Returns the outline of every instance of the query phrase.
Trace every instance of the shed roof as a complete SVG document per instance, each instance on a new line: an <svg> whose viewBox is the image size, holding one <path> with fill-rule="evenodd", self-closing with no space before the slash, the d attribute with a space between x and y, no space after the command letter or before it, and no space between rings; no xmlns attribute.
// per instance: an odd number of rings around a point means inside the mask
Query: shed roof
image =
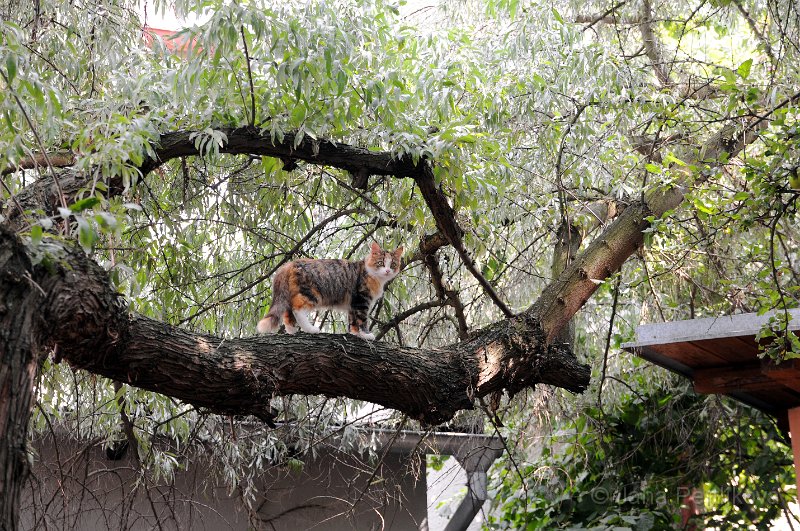
<svg viewBox="0 0 800 531"><path fill-rule="evenodd" d="M622 348L658 365L691 379L697 392L707 394L724 394L773 415L783 417L788 409L800 406L800 360L790 360L776 365L772 360L760 358L756 334L775 312L762 315L752 313L747 314L642 325L636 329L636 341L624 344ZM800 336L800 309L790 310L789 329Z"/></svg>

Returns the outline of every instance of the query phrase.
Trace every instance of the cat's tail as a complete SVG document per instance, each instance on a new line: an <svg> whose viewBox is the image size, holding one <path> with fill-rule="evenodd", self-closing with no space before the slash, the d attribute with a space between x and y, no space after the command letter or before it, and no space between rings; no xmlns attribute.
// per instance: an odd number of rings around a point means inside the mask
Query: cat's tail
<svg viewBox="0 0 800 531"><path fill-rule="evenodd" d="M280 323L280 318L278 312L273 313L274 305L264 318L259 321L257 325L257 331L259 334L274 333L278 330Z"/></svg>
<svg viewBox="0 0 800 531"><path fill-rule="evenodd" d="M274 333L279 329L283 315L292 308L289 301L289 297L287 273L287 267L292 264L285 264L277 271L273 281L273 288L272 292L273 296L272 302L268 313L257 323L257 331L259 334Z"/></svg>
<svg viewBox="0 0 800 531"><path fill-rule="evenodd" d="M268 312L257 324L257 332L261 334L270 333L274 333L280 328L282 317L290 307L289 303L279 296L275 296Z"/></svg>

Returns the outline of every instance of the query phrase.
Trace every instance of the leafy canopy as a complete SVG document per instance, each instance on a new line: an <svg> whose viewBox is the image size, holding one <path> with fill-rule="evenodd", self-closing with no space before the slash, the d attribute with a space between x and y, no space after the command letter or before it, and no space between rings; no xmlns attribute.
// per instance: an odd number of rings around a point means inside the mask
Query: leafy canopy
<svg viewBox="0 0 800 531"><path fill-rule="evenodd" d="M179 47L149 34L137 2L7 1L0 3L0 168L13 168L39 152L73 157L75 172L88 172L94 180L75 201L55 213L26 212L23 230L37 259L48 260L44 231L75 239L107 269L135 312L227 338L251 335L270 298L268 278L282 262L298 256L359 258L371 239L412 249L437 228L411 181L373 176L365 189L354 188L346 172L306 165L287 172L289 161L219 154L226 139L220 128L253 125L281 140L288 131L298 138L328 139L433 161L437 180L456 210L470 251L486 277L515 311L529 306L550 278L555 229L566 219L586 233L602 223L589 207L600 202L622 208L652 186L669 187L691 173L688 207L652 224L642 253L624 268L619 281L605 283L577 320L576 350L596 368L604 403L620 409L608 419L591 408L584 419L566 424L575 434L555 437L568 450L544 454L545 462L573 459L594 420L611 426L585 456L586 474L564 465L583 497L609 475L598 463L611 455L629 452L635 440L615 432L629 414L671 428L684 405L699 413L695 432L702 436L716 405L670 390L670 376L618 352L638 322L797 306L797 192L788 184L798 173L797 93L800 82L797 12L790 2L675 2L647 14L648 2L620 5L610 14L605 3L489 1L449 3L421 9L379 0L336 2L238 2L178 0L174 7L179 15L200 15L199 22L178 33ZM131 417L143 462L164 474L186 465L185 454L162 451L152 441L165 434L188 448L199 440L210 441L229 484L240 484L248 465L268 454L279 461L290 438L298 450L313 446L314 434L353 418L361 405L347 400L275 399L289 427L241 442L225 438L221 420L158 395L112 384L46 361L33 422L39 431L55 418L81 437L118 437L121 408ZM458 294L464 317L446 304L428 305L384 332L387 340L430 347L454 342L462 318L474 330L501 316L449 248L440 250L441 283ZM769 124L738 160L719 169L685 162L703 159L697 148L723 125L762 115ZM419 261L412 261L392 286L376 314L376 329L401 312L442 297L435 278ZM138 170L162 132L190 130L204 157L171 161L144 179ZM528 393L503 407L508 438L520 437L535 420L541 394ZM51 172L47 162L34 170L4 172L2 200L13 209L15 197L38 176ZM775 434L755 423L746 429L719 427L719 441L703 440L700 449L718 450L717 443L735 435L748 444ZM533 467L504 477L498 492L514 494L501 509L530 494ZM645 477L675 482L668 470L638 470L608 459L623 482ZM798 344L779 340L768 353L775 357L796 356ZM743 473L714 480L714 489L763 476ZM562 401L565 411L584 411L584 399ZM110 179L122 178L124 194L108 194ZM527 510L552 516L552 499ZM342 323L320 315L327 330L344 331Z"/></svg>

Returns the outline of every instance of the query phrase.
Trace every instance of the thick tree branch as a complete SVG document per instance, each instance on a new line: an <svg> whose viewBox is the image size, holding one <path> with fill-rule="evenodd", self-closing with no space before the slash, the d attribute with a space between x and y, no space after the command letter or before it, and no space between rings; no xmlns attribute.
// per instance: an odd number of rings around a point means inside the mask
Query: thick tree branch
<svg viewBox="0 0 800 531"><path fill-rule="evenodd" d="M33 391L43 346L41 314L37 310L43 298L41 290L31 276L32 265L22 246L10 232L0 224L0 238L7 240L5 245L0 245L0 529L17 529L18 509L21 492L29 471L26 445L28 424L33 396Z"/></svg>
<svg viewBox="0 0 800 531"><path fill-rule="evenodd" d="M474 399L507 389L511 394L537 383L546 383L581 392L589 382L589 367L579 364L566 348L548 347L534 317L502 321L476 334L472 339L440 350L408 348L381 342L366 341L351 335L314 334L278 335L230 340L191 332L152 319L128 314L126 302L111 286L106 272L80 250L51 240L45 240L54 255L55 270L41 267L30 268L31 292L35 282L45 294L35 309L45 324L38 328L46 344L58 349L60 359L96 374L175 397L199 407L226 414L251 414L271 422L270 398L294 394L340 396L369 401L407 413L410 417L432 424L449 420L458 410L471 408ZM0 253L7 249L26 254L14 235L5 230L0 233Z"/></svg>
<svg viewBox="0 0 800 531"><path fill-rule="evenodd" d="M75 155L71 152L64 151L46 154L38 153L20 160L16 164L8 166L0 170L0 175L4 176L22 170L40 168L47 168L48 160L52 167L59 168L63 168L75 164Z"/></svg>
<svg viewBox="0 0 800 531"><path fill-rule="evenodd" d="M660 83L664 87L671 86L672 82L667 64L663 57L660 44L655 35L653 30L652 9L650 0L643 0L642 9L642 15L643 21L639 26L642 36L646 54L650 60L651 64Z"/></svg>
<svg viewBox="0 0 800 531"><path fill-rule="evenodd" d="M643 0L642 9L642 21L639 26L643 41L644 50L649 59L661 86L674 91L679 98L701 100L719 96L719 91L712 85L710 80L699 80L691 74L683 75L684 79L676 83L672 78L672 63L668 62L664 55L662 46L653 29L654 22L652 9L650 0Z"/></svg>
<svg viewBox="0 0 800 531"><path fill-rule="evenodd" d="M414 177L422 172L422 166L414 164L410 159L401 159L389 152L378 152L326 140L314 140L305 135L295 146L296 135L290 132L285 133L282 139L273 139L268 131L264 132L252 127L218 129L227 136L227 141L218 151L227 154L244 154L279 158L284 161L300 161L347 170L365 172L371 175L385 175L399 177ZM57 179L50 175L43 177L17 195L17 199L24 209L42 209L49 214L55 213L61 204L56 182L60 183L65 196L73 201L78 193L92 184L91 176L70 167L58 172ZM183 157L201 155L194 140L195 131L178 131L162 134L154 146L155 157L147 157L139 169L143 177L170 160ZM107 177L108 196L120 195L125 189L121 175ZM11 218L19 215L7 206L5 215Z"/></svg>
<svg viewBox="0 0 800 531"><path fill-rule="evenodd" d="M486 293L503 313L507 317L513 317L513 313L495 291L491 285L480 272L474 262L465 249L462 240L463 232L457 223L454 212L440 188L436 184L431 165L425 164L420 173L415 176L415 180L426 203L436 222L437 227L456 251L467 269L479 283Z"/></svg>
<svg viewBox="0 0 800 531"><path fill-rule="evenodd" d="M628 206L562 273L558 278L547 286L538 300L526 313L532 312L539 317L548 342L552 341L573 316L593 294L600 282L611 276L644 242L644 230L650 226L649 218L659 218L682 203L688 184L699 184L704 177L695 177L695 173L685 168L672 167L681 175L668 189L660 186L649 189L643 195L644 199ZM755 118L742 126L731 124L724 127L701 146L689 164L698 168L719 166L721 160L728 160L758 138L758 130L767 123Z"/></svg>
<svg viewBox="0 0 800 531"><path fill-rule="evenodd" d="M79 251L54 241L56 272L33 267L28 290L41 289L45 293L36 309L46 324L38 331L70 364L132 385L166 394L196 405L224 413L253 414L269 421L273 416L268 403L273 396L293 394L320 394L366 400L401 411L428 424L449 420L456 411L471 407L474 399L507 391L512 394L541 382L580 392L589 384L589 368L579 363L566 346L550 344L557 333L597 288L597 282L615 272L641 244L649 216L660 216L682 202L684 189L680 180L674 187L651 189L640 202L631 205L544 291L538 302L521 314L498 322L463 341L440 350L407 348L345 336L322 334L317 335L275 336L229 340L194 333L128 313L120 296L111 288L105 271ZM697 165L716 164L723 152L733 156L757 136L753 129L741 130L732 125L724 128L704 145L696 157ZM233 134L237 151L266 149L263 140L249 147L249 131L243 135ZM375 169L390 168L413 175L416 167L386 159ZM12 233L2 232L0 249L16 249L20 247ZM183 141L165 148L171 157L186 154L188 133ZM375 154L347 148L371 165L377 160ZM326 160L338 160L340 153L325 154ZM301 152L302 157L318 157L310 152ZM443 222L445 230L459 230Z"/></svg>
<svg viewBox="0 0 800 531"><path fill-rule="evenodd" d="M306 135L296 144L296 135L292 132L285 132L282 139L273 140L269 131L262 132L257 128L249 127L239 128L219 128L227 137L227 142L220 149L220 153L269 156L289 160L296 160L353 171L358 170L366 171L371 175L381 175L401 177L414 177L422 171L422 166L413 163L410 158L399 158L390 152L382 151L374 151L341 143L325 140L315 140ZM161 135L156 152L156 157L146 160L140 168L144 175L171 159L183 156L200 155L193 138L195 131L179 131Z"/></svg>
<svg viewBox="0 0 800 531"><path fill-rule="evenodd" d="M441 248L450 245L444 237L439 231L432 234L423 236L422 240L419 245L419 249L409 256L404 262L403 268L404 267L413 262L424 260L426 256L433 254Z"/></svg>

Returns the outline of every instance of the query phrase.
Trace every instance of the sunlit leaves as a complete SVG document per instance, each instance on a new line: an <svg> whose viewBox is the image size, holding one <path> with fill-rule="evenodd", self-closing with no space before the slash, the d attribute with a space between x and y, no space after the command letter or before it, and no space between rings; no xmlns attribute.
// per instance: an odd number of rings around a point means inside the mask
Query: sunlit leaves
<svg viewBox="0 0 800 531"><path fill-rule="evenodd" d="M659 5L653 31L663 42L674 84L659 84L642 45L638 24L575 24L576 16L608 10L605 4L532 3L509 0L450 4L414 15L405 6L379 0L333 2L177 0L175 11L203 16L180 34L189 47L179 53L142 35L142 22L125 4L42 1L54 23L36 25L34 3L22 2L15 22L3 21L0 68L6 78L0 94L0 166L4 169L39 151L67 150L76 157L73 171L90 177L91 186L52 218L35 211L23 231L45 262L44 231L75 239L107 269L135 312L221 337L249 336L270 298L270 277L284 261L304 256L358 259L372 240L413 249L437 228L412 179L372 176L358 188L349 172L273 158L223 155L228 140L220 128L250 124L255 99L255 125L281 141L286 134L348 143L432 164L437 184L455 209L470 255L504 299L515 308L528 307L551 277L553 236L565 219L583 230L606 223L587 208L597 202L624 207L645 197L646 189L688 189L689 201L664 219L649 218L644 247L622 272L618 327L611 333L613 348L641 320L670 319L797 304L797 193L787 186L797 167L797 110L793 104L767 115L768 109L797 91L797 67L787 46L785 60L774 66L759 52L742 21L702 4L697 12L684 3ZM80 434L117 433L121 404L130 409L143 455L167 473L181 465L169 451L159 454L150 439L159 435L184 442L200 417L182 405L136 390L111 391L111 384L47 364L40 398L46 413L71 419L59 406L73 405ZM699 145L724 125L756 114L771 122L758 142L724 167L693 165ZM231 484L240 484L242 468L264 466L283 451L281 442L266 432L251 446L222 437L217 418L203 434L216 446ZM499 316L450 249L437 252L445 284L462 298L469 327L480 328ZM441 306L407 319L386 338L430 347L453 342L458 331L450 307ZM378 313L379 322L438 296L426 269L416 261L393 282ZM591 363L603 352L613 289L605 282L578 318L577 353ZM293 399L280 404L305 441L313 439L313 429L343 421L351 403ZM138 167L153 154L161 132L189 130L200 156L173 160L142 179ZM646 367L611 348L608 369L625 385ZM52 169L42 165L4 177L12 194ZM640 17L638 4L622 4L613 16ZM342 323L320 315L325 331L344 331ZM603 399L622 402L620 387L604 390ZM634 525L631 513L602 524ZM108 198L112 183L123 188L122 197ZM636 524L651 525L655 516L644 512ZM620 420L647 418L638 409ZM92 426L84 419L94 411L101 420Z"/></svg>
<svg viewBox="0 0 800 531"><path fill-rule="evenodd" d="M749 76L753 63L753 59L751 58L742 63L737 69L737 73L741 78L746 80Z"/></svg>
<svg viewBox="0 0 800 531"><path fill-rule="evenodd" d="M202 131L194 132L190 134L190 138L194 143L195 147L203 157L208 157L212 155L218 155L220 149L224 146L227 141L227 136L223 131L207 128Z"/></svg>

